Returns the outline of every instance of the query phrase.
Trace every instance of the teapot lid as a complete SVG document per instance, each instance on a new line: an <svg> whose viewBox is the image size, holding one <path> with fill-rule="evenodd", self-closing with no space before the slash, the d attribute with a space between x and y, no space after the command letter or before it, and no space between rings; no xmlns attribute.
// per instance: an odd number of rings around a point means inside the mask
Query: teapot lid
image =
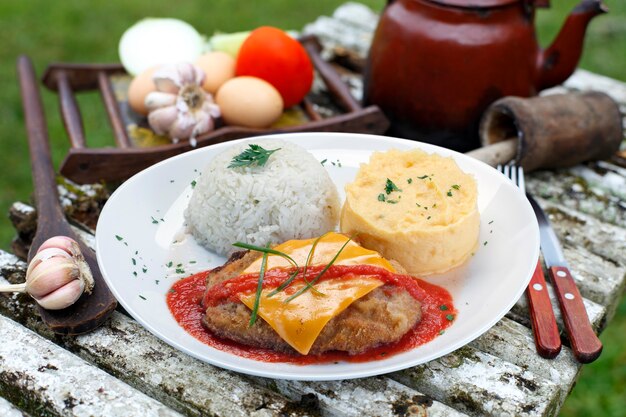
<svg viewBox="0 0 626 417"><path fill-rule="evenodd" d="M503 6L514 3L518 3L523 0L426 0L428 1L448 6L452 6L464 8L487 8Z"/></svg>

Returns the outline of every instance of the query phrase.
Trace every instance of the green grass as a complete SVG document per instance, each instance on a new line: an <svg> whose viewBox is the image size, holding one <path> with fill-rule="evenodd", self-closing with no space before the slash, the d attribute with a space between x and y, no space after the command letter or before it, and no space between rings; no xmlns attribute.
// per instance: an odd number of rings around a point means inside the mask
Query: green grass
<svg viewBox="0 0 626 417"><path fill-rule="evenodd" d="M0 3L0 26L3 32L0 48L0 84L2 91L0 110L0 213L6 213L12 201L28 201L32 190L30 170L15 64L18 54L27 54L33 59L37 73L41 75L47 64L54 61L77 62L117 62L117 43L124 30L139 19L147 16L176 17L187 21L205 35L217 30L228 32L246 30L262 25L272 25L287 29L299 29L320 14L330 14L343 0L296 1L276 0L255 1L245 0L227 0L172 2L157 0L96 0L88 2L77 0L56 1L26 0ZM623 397L626 387L626 355L621 347L626 328L626 300L622 302L616 317L602 336L606 349L599 360L583 369L582 377L563 408L562 416L586 416L593 415L612 416L625 415ZM583 68L626 81L626 2L619 0L606 0L611 12L594 20L590 26L581 63ZM89 144L99 146L111 143L111 135L99 96L88 94L79 98ZM42 90L55 163L57 168L68 147L66 136L59 116L56 95ZM548 45L560 27L568 12L578 2L574 0L553 0L553 9L538 12L538 29L541 45ZM3 214L0 218L0 248L8 249L13 232L7 217ZM385 0L362 1L380 11Z"/></svg>

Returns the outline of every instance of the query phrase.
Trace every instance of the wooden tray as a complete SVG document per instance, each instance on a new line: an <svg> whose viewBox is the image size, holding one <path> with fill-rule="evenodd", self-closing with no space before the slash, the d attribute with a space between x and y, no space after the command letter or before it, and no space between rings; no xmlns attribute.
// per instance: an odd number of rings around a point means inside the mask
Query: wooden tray
<svg viewBox="0 0 626 417"><path fill-rule="evenodd" d="M155 163L194 148L189 141L156 145L147 147L133 138L129 133L138 124L146 123L129 109L124 97L120 97L119 85L116 92L116 84L120 78L130 79L120 64L76 64L56 63L48 66L42 80L46 87L58 93L61 114L71 146L60 168L61 174L73 181L81 184L102 181L121 181ZM233 126L221 127L197 138L195 148L245 137L275 133L314 131L332 131L383 134L390 124L377 106L363 107L354 99L346 85L332 66L321 58L319 52L321 48L316 38L309 36L300 40L307 51L333 102L341 111L337 114L325 118L317 112L310 94L299 106L307 119L302 124L268 129L256 129ZM116 147L106 148L88 148L80 111L74 93L99 89L113 130Z"/></svg>

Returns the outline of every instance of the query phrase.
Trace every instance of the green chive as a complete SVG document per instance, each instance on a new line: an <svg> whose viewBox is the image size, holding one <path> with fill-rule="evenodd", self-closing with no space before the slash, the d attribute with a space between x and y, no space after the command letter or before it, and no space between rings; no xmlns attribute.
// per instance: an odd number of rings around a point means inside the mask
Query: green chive
<svg viewBox="0 0 626 417"><path fill-rule="evenodd" d="M332 266L339 256L343 250L352 239L353 238L349 238L342 246L335 256L333 258L317 276L311 281L311 285L314 285L325 272ZM294 299L309 289L308 286L301 289L293 295L289 297L284 302L287 303Z"/></svg>
<svg viewBox="0 0 626 417"><path fill-rule="evenodd" d="M252 327L255 323L257 319L258 310L262 291L263 281L267 264L268 252L263 252L262 262L261 265L256 292L254 305L249 323L249 327ZM269 247L269 242L266 246L267 250Z"/></svg>

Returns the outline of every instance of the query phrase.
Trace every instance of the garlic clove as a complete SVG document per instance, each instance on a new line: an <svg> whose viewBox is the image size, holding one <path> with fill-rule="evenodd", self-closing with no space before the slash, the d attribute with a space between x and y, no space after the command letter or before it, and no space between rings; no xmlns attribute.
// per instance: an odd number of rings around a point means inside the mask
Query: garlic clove
<svg viewBox="0 0 626 417"><path fill-rule="evenodd" d="M151 111L148 117L148 121L151 127L156 133L160 135L167 134L170 127L176 120L178 115L178 111L175 106L170 106L161 108Z"/></svg>
<svg viewBox="0 0 626 417"><path fill-rule="evenodd" d="M32 296L37 299L45 296L53 292L59 288L71 282L79 279L79 270L73 260L58 257L54 257L41 262L35 267L27 277L26 284L26 291Z"/></svg>
<svg viewBox="0 0 626 417"><path fill-rule="evenodd" d="M38 251L29 264L27 270L26 274L27 280L33 269L34 269L42 262L48 259L58 257L60 258L71 259L73 255L69 253L65 250L61 248L55 247L49 247L42 250Z"/></svg>
<svg viewBox="0 0 626 417"><path fill-rule="evenodd" d="M77 301L85 290L85 284L79 280L74 280L39 299L35 298L39 305L48 310L60 310L69 307Z"/></svg>
<svg viewBox="0 0 626 417"><path fill-rule="evenodd" d="M168 93L157 91L149 93L146 97L145 102L146 108L150 111L157 109L161 107L170 106L176 103L177 97L175 94Z"/></svg>
<svg viewBox="0 0 626 417"><path fill-rule="evenodd" d="M39 253L45 249L52 248L57 248L62 249L71 255L75 253L78 249L78 245L76 241L66 236L56 236L47 240L41 245L37 251Z"/></svg>
<svg viewBox="0 0 626 417"><path fill-rule="evenodd" d="M153 80L155 85L158 91L173 94L177 94L180 88L177 84L176 80L163 76L158 76L156 72Z"/></svg>

